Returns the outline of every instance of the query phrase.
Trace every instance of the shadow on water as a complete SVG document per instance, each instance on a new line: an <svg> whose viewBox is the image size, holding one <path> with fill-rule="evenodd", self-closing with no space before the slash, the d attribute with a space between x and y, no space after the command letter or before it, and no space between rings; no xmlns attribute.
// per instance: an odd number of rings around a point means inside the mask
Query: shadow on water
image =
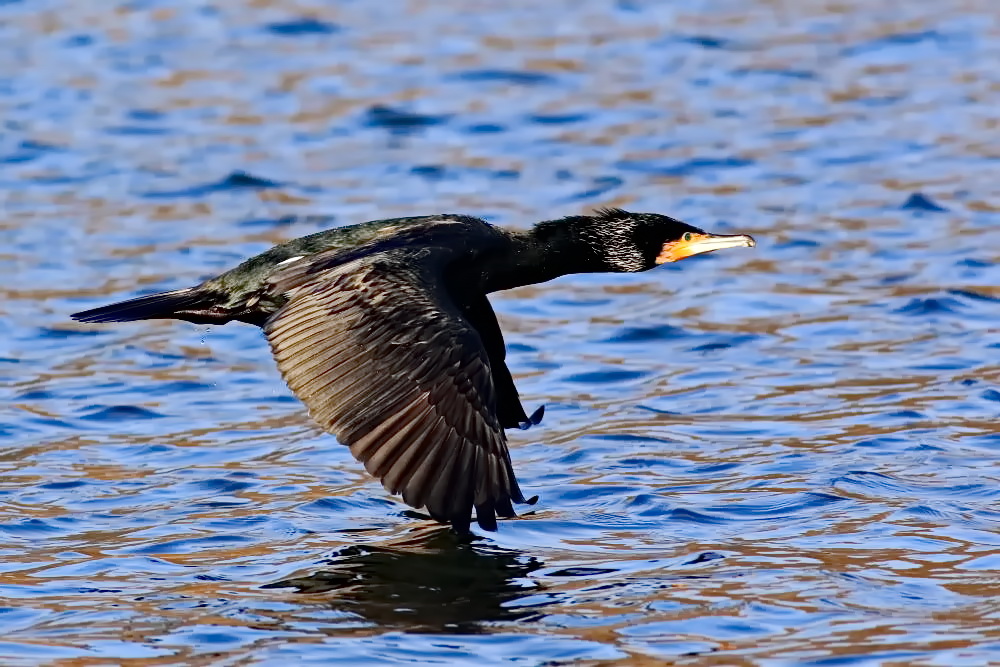
<svg viewBox="0 0 1000 667"><path fill-rule="evenodd" d="M322 597L334 610L355 614L370 622L411 632L479 634L484 623L525 620L537 616L537 609L511 605L515 600L542 590L542 586L528 577L545 566L540 560L514 551L495 547L480 538L455 535L449 528L435 528L410 539L392 542L391 546L353 545L342 549L325 563L323 568L305 576L290 578L261 586L266 589L294 588L296 593Z"/></svg>

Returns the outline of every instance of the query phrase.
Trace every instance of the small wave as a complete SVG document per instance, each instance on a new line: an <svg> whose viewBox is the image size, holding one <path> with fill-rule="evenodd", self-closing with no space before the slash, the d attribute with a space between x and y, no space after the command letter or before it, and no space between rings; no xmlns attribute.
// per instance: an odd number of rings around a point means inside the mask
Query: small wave
<svg viewBox="0 0 1000 667"><path fill-rule="evenodd" d="M277 35L288 37L311 35L328 35L340 32L342 28L335 24L318 20L310 17L305 17L281 22L277 22L266 24L263 28L268 32Z"/></svg>
<svg viewBox="0 0 1000 667"><path fill-rule="evenodd" d="M257 190L262 189L269 189L282 187L282 183L261 177L258 177L243 171L235 171L218 181L177 190L148 192L141 195L146 198L165 198L198 197L204 196L218 192L233 191L247 189Z"/></svg>

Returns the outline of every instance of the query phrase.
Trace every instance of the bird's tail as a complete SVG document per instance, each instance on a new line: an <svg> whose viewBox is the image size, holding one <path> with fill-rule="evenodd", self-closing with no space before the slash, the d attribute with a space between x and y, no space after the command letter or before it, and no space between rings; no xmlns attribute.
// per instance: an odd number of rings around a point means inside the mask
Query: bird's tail
<svg viewBox="0 0 1000 667"><path fill-rule="evenodd" d="M74 320L90 323L125 322L152 319L182 319L192 321L194 317L203 317L205 322L211 320L211 314L218 301L213 295L197 287L151 294L76 313L71 316Z"/></svg>

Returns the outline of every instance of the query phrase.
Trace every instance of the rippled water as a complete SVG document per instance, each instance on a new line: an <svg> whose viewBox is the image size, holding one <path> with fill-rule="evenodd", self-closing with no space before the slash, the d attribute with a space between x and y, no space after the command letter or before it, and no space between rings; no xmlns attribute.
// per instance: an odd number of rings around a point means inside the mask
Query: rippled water
<svg viewBox="0 0 1000 667"><path fill-rule="evenodd" d="M267 1L83 3L0 1L0 195L0 291L0 662L6 664L378 664L438 662L455 664L978 665L1000 661L1000 115L1000 14L991 0L801 2L610 0L292 3ZM531 513L469 541L418 518L361 472L346 450L314 426L281 381L258 329L157 322L94 327L72 323L69 313L148 290L184 287L279 241L337 224L401 215L462 211L516 227L602 205L667 212L711 230L752 232L759 247L698 258L641 275L570 277L494 297L526 406L548 405L543 427L512 435L512 454L524 489L542 498Z"/></svg>

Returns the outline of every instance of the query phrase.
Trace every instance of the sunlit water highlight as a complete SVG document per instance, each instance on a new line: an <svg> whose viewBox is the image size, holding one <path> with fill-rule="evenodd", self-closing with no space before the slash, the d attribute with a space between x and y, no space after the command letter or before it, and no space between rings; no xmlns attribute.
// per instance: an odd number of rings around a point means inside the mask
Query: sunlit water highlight
<svg viewBox="0 0 1000 667"><path fill-rule="evenodd" d="M445 664L980 665L1000 661L1000 207L998 121L1000 21L988 0L904 3L731 1L367 2L72 3L0 1L0 157L2 297L0 309L0 662L6 664ZM752 233L759 245L630 276L576 276L494 297L526 406L547 405L544 425L510 438L523 489L542 498L535 510L469 542L419 518L363 474L346 450L316 428L281 382L259 330L235 324L220 329L159 322L101 327L74 324L68 314L146 290L184 287L274 243L337 224L442 211L470 213L516 227L604 205L667 212L714 231Z"/></svg>

